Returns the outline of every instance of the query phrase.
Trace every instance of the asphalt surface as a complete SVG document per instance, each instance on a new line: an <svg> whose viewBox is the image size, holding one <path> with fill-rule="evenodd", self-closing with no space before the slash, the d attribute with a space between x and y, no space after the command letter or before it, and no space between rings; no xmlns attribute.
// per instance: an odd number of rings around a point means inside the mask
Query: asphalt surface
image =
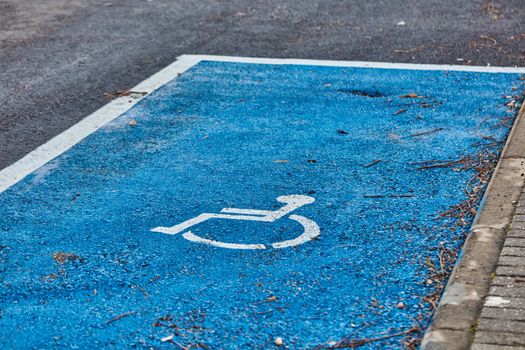
<svg viewBox="0 0 525 350"><path fill-rule="evenodd" d="M9 0L0 2L0 168L7 166L108 102L103 93L129 88L175 60L178 55L189 53L266 57L278 57L406 62L515 66L525 64L525 8L520 0L492 3L484 1L457 2L448 0L422 1L196 1L128 0L124 1L52 0L32 1Z"/></svg>

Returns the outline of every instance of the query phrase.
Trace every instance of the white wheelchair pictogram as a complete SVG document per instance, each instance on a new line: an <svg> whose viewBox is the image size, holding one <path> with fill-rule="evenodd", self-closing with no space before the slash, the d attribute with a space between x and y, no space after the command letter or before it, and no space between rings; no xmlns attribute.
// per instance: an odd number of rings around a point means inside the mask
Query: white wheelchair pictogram
<svg viewBox="0 0 525 350"><path fill-rule="evenodd" d="M211 219L241 220L265 222L271 223L286 216L293 211L307 204L313 203L316 200L312 197L303 195L286 195L275 198L277 201L286 205L275 211L264 210L231 208L224 208L218 213L204 213L181 223L170 227L156 227L150 231L174 235L186 231L181 235L186 239L193 242L206 244L218 247L230 249L267 249L266 245L260 244L229 243L208 239L198 236L188 229L193 226ZM304 229L302 233L295 238L279 242L270 243L272 247L277 249L296 246L304 243L316 238L320 233L319 227L314 221L303 216L292 214L288 218L301 224Z"/></svg>

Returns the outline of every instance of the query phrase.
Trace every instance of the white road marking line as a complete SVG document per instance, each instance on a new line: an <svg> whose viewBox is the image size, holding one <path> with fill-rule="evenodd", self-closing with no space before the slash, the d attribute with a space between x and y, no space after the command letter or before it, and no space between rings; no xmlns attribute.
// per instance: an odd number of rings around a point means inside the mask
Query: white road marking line
<svg viewBox="0 0 525 350"><path fill-rule="evenodd" d="M223 208L220 213L227 213L244 215L248 215L267 216L271 215L272 212L268 210L257 210L251 209L231 208Z"/></svg>
<svg viewBox="0 0 525 350"><path fill-rule="evenodd" d="M344 67L367 68L392 69L419 70L459 71L472 72L501 73L525 73L525 67L508 67L486 66L447 65L445 64L423 64L401 63L379 62L357 61L318 60L314 59L272 58L241 57L233 56L207 55L183 55L179 58L192 58L199 61L212 61L225 62L248 63L261 64L286 65L302 65L321 66Z"/></svg>

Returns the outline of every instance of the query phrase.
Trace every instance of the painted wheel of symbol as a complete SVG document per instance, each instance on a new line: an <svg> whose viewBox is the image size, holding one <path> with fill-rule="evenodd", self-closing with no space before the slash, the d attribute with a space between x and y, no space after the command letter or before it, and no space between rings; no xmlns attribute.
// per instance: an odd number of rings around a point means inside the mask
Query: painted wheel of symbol
<svg viewBox="0 0 525 350"><path fill-rule="evenodd" d="M271 244L271 247L278 249L296 246L307 242L314 239L320 235L320 228L314 221L302 216L292 214L288 218L301 224L304 229L303 233L295 238L279 242L275 242ZM257 249L267 249L267 246L263 244L252 244L230 243L217 241L204 238L196 235L191 231L187 231L181 235L188 240L197 243L201 243L218 247L230 249L252 250Z"/></svg>

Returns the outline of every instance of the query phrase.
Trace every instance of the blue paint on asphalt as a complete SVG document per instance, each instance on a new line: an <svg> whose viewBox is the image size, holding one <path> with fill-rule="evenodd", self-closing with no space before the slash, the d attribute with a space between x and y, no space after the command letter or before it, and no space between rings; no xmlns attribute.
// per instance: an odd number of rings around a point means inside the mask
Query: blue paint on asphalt
<svg viewBox="0 0 525 350"><path fill-rule="evenodd" d="M0 195L0 283L0 342L7 348L174 346L160 339L170 335L179 344L203 343L212 348L270 348L279 336L289 348L310 348L346 337L373 337L410 329L421 315L426 323L429 310L420 299L436 289L428 280L427 257L435 262L440 244L458 247L468 226L450 230L455 220L435 217L466 199L465 188L473 173L452 167L418 170L415 162L452 160L478 153L505 139L509 128L497 127L516 114L503 104L521 88L518 74L428 71L202 62L147 97L123 115ZM205 212L216 213L226 207L276 210L280 205L274 198L289 194L304 194L317 200L293 212L316 221L321 230L320 238L292 248L245 251L219 248L191 242L178 235L172 236L149 231L156 226L172 226ZM294 238L302 228L297 222L285 218L269 223L213 219L192 228L192 232L208 239L238 243L269 243ZM399 347L403 337L394 337L372 345ZM420 98L400 98L413 92Z"/></svg>

